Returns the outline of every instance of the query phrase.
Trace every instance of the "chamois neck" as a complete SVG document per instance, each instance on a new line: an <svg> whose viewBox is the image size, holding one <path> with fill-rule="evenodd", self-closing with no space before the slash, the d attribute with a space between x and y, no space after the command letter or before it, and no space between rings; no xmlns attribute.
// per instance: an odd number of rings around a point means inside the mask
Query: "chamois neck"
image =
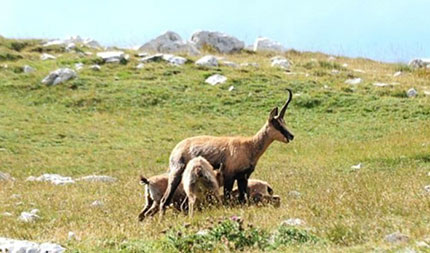
<svg viewBox="0 0 430 253"><path fill-rule="evenodd" d="M270 135L269 132L269 126L267 122L251 139L252 151L252 159L255 165L261 155L265 152L268 147L274 140Z"/></svg>

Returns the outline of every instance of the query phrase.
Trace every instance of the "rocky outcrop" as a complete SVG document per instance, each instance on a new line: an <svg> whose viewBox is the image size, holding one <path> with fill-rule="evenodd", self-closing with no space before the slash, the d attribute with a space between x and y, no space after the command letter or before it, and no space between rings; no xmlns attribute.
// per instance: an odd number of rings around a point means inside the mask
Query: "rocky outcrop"
<svg viewBox="0 0 430 253"><path fill-rule="evenodd" d="M169 31L165 33L146 43L139 48L139 51L151 52L166 53L185 53L191 55L196 55L200 53L193 43L188 42L183 40L178 34L174 32Z"/></svg>
<svg viewBox="0 0 430 253"><path fill-rule="evenodd" d="M239 40L234 37L224 33L207 31L199 31L194 33L191 37L191 41L194 42L197 48L200 49L205 48L203 47L208 46L214 49L219 53L228 54L237 52L241 51L244 47L244 42Z"/></svg>
<svg viewBox="0 0 430 253"><path fill-rule="evenodd" d="M282 45L282 44L276 41L274 41L268 38L263 37L258 37L254 43L254 47L253 50L257 52L267 51L282 52L286 51L286 50Z"/></svg>

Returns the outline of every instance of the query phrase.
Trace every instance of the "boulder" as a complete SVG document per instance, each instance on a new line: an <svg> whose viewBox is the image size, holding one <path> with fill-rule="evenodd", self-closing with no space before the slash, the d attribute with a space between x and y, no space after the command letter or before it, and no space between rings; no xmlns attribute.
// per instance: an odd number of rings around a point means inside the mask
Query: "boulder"
<svg viewBox="0 0 430 253"><path fill-rule="evenodd" d="M173 65L177 65L176 66L185 64L187 61L187 59L186 58L173 55L169 54L163 54L162 59L167 62Z"/></svg>
<svg viewBox="0 0 430 253"><path fill-rule="evenodd" d="M419 94L418 93L414 88L412 88L408 90L406 94L407 94L408 97L415 97Z"/></svg>
<svg viewBox="0 0 430 253"><path fill-rule="evenodd" d="M106 52L101 52L97 53L97 56L101 58L102 58L105 63L118 63L123 62L128 60L129 56L124 53L125 52L119 51L104 51Z"/></svg>
<svg viewBox="0 0 430 253"><path fill-rule="evenodd" d="M211 47L220 53L226 54L238 52L242 50L245 46L243 41L241 41L234 37L224 33L207 31L199 31L194 33L191 37L191 41L195 43L196 47L200 50L205 46Z"/></svg>
<svg viewBox="0 0 430 253"><path fill-rule="evenodd" d="M30 73L35 71L36 70L32 67L28 65L24 65L23 68L23 72L26 73Z"/></svg>
<svg viewBox="0 0 430 253"><path fill-rule="evenodd" d="M0 252L21 253L37 253L41 252L46 253L44 252L55 253L61 253L65 252L66 249L61 246L62 245L51 243L43 243L39 244L34 242L22 240L10 239L11 238L0 237Z"/></svg>
<svg viewBox="0 0 430 253"><path fill-rule="evenodd" d="M266 51L283 52L287 50L282 46L282 44L276 41L274 41L268 38L263 37L258 37L254 43L254 48L252 49L256 52Z"/></svg>
<svg viewBox="0 0 430 253"><path fill-rule="evenodd" d="M91 176L86 176L76 179L76 181L80 181L95 182L106 182L110 183L118 181L117 180L117 179L113 177L104 175L89 175Z"/></svg>
<svg viewBox="0 0 430 253"><path fill-rule="evenodd" d="M227 80L227 78L226 77L219 74L215 74L211 76L206 79L205 82L214 86L215 85L226 82Z"/></svg>
<svg viewBox="0 0 430 253"><path fill-rule="evenodd" d="M56 174L44 174L38 177L34 177L32 176L28 177L26 181L46 182L50 182L53 184L58 185L62 185L75 183L75 181L70 177L66 177Z"/></svg>
<svg viewBox="0 0 430 253"><path fill-rule="evenodd" d="M77 75L75 71L71 69L67 68L61 68L59 69L58 69L49 73L42 81L43 84L50 85L56 85L64 82L77 77Z"/></svg>
<svg viewBox="0 0 430 253"><path fill-rule="evenodd" d="M196 55L200 53L196 47L192 43L184 41L177 33L171 31L167 31L167 32L146 43L139 48L139 51L153 52L166 53L186 53L190 55Z"/></svg>
<svg viewBox="0 0 430 253"><path fill-rule="evenodd" d="M425 68L430 66L430 58L424 59L426 58L418 58L410 61L408 65L413 68Z"/></svg>
<svg viewBox="0 0 430 253"><path fill-rule="evenodd" d="M292 65L290 61L284 57L280 56L276 56L271 58L271 66L273 67L277 67L282 69L289 70L291 66Z"/></svg>
<svg viewBox="0 0 430 253"><path fill-rule="evenodd" d="M216 67L218 66L218 62L217 58L211 55L206 55L195 62L195 64L199 66L212 67Z"/></svg>
<svg viewBox="0 0 430 253"><path fill-rule="evenodd" d="M159 61L163 60L163 54L159 53L157 54L146 56L140 59L139 61L144 63L153 62L161 62Z"/></svg>

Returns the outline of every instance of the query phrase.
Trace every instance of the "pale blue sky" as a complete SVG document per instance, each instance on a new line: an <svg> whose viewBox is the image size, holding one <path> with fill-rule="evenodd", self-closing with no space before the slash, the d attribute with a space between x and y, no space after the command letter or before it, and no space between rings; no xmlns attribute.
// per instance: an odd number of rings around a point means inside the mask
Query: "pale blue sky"
<svg viewBox="0 0 430 253"><path fill-rule="evenodd" d="M167 30L175 31L187 40L193 32L200 29L221 31L234 35L249 45L259 36L265 36L279 41L289 48L300 50L308 50L356 57L361 56L386 61L406 61L415 57L430 57L430 0L306 0L296 1L267 0L263 1L249 0L218 0L214 1L194 0L183 1L165 0L123 0L119 1L107 0L0 0L0 34L6 37L61 38L70 35L79 35L93 38L105 45L117 45L124 46L139 45Z"/></svg>

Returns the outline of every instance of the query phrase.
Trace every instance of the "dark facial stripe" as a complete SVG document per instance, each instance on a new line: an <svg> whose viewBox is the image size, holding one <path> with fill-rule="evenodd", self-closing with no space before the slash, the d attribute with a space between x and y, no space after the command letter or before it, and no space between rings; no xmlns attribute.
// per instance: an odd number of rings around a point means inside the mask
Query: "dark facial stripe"
<svg viewBox="0 0 430 253"><path fill-rule="evenodd" d="M289 140L292 140L292 136L294 136L292 134L288 132L288 130L283 127L278 120L274 119L273 119L271 123L272 123L272 124L275 128L277 130L280 132L281 132L282 135Z"/></svg>

